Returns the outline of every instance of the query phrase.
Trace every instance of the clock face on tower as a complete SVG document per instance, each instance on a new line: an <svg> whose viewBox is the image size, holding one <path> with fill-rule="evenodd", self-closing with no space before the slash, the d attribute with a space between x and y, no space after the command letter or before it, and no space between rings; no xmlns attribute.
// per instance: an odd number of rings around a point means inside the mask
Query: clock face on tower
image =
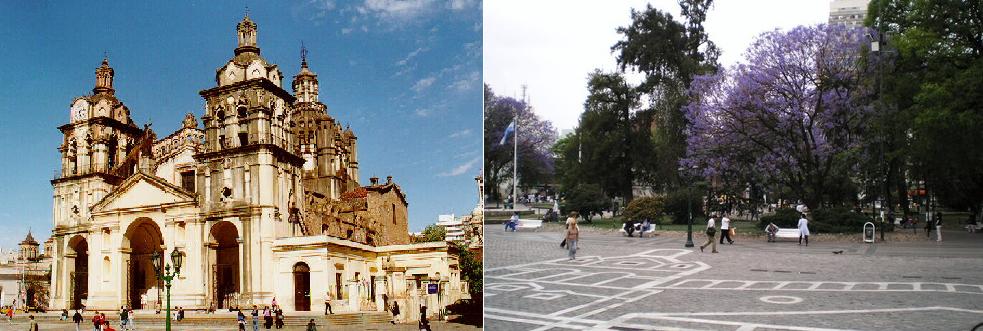
<svg viewBox="0 0 983 331"><path fill-rule="evenodd" d="M71 121L78 121L86 119L88 115L88 102L83 99L78 99L72 106L70 111Z"/></svg>

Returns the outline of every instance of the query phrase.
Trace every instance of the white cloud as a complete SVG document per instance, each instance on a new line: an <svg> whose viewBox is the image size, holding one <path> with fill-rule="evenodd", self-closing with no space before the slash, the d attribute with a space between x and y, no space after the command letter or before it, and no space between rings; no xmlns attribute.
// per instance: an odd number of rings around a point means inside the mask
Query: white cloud
<svg viewBox="0 0 983 331"><path fill-rule="evenodd" d="M349 34L354 30L351 28L342 28L341 31L342 34Z"/></svg>
<svg viewBox="0 0 983 331"><path fill-rule="evenodd" d="M450 177L457 176L461 175L465 173L475 166L481 159L480 157L476 157L450 170L450 171L438 174L438 176L443 177Z"/></svg>
<svg viewBox="0 0 983 331"><path fill-rule="evenodd" d="M447 137L451 138L454 138L465 137L470 135L472 131L471 129L465 129L458 131L454 132Z"/></svg>
<svg viewBox="0 0 983 331"><path fill-rule="evenodd" d="M453 0L450 2L450 6L452 10L461 10L466 9L472 6L475 2L474 0Z"/></svg>
<svg viewBox="0 0 983 331"><path fill-rule="evenodd" d="M470 89L478 84L481 76L479 72L473 71L466 76L459 79L448 85L448 89L453 89L459 91L465 91Z"/></svg>
<svg viewBox="0 0 983 331"><path fill-rule="evenodd" d="M435 0L366 0L363 6L359 7L359 11L363 13L374 14L384 19L407 20L415 18L433 7Z"/></svg>
<svg viewBox="0 0 983 331"><path fill-rule="evenodd" d="M436 81L436 77L432 76L430 76L419 80L413 85L412 89L418 93L419 93L428 88Z"/></svg>
<svg viewBox="0 0 983 331"><path fill-rule="evenodd" d="M409 53L407 56L400 60L395 64L398 66L405 66L408 62L414 58L419 54L422 52L429 50L429 48L425 47L420 47L415 50Z"/></svg>
<svg viewBox="0 0 983 331"><path fill-rule="evenodd" d="M422 117L426 117L433 113L433 109L427 108L420 108L413 112L417 115L416 116Z"/></svg>

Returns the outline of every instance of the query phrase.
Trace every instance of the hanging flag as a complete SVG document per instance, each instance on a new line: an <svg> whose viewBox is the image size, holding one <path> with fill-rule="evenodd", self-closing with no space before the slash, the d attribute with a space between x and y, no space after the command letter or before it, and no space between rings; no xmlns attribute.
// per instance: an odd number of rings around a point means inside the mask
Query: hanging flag
<svg viewBox="0 0 983 331"><path fill-rule="evenodd" d="M504 145L509 135L515 131L515 122L514 119L504 131L503 136L500 141L499 145Z"/></svg>

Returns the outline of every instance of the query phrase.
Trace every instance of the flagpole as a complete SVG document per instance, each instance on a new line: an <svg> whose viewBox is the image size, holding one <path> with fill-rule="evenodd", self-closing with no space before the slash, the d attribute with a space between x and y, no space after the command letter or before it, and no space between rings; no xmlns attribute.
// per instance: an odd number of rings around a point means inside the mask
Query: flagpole
<svg viewBox="0 0 983 331"><path fill-rule="evenodd" d="M515 126L513 134L514 142L513 165L513 209L516 209L516 205L518 200L517 181L517 153L518 131L519 124L518 119L518 109L516 109L514 116L514 120Z"/></svg>

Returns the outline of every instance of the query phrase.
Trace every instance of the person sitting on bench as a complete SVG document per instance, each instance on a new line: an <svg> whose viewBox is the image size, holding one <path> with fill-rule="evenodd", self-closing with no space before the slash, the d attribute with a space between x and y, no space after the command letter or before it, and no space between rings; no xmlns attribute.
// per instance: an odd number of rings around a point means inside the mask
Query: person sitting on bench
<svg viewBox="0 0 983 331"><path fill-rule="evenodd" d="M647 218L642 222L641 227L641 234L643 234L648 231L652 228L650 220Z"/></svg>
<svg viewBox="0 0 983 331"><path fill-rule="evenodd" d="M635 230L634 222L630 221L626 221L624 224L624 230L627 234L629 237L633 237L633 232L634 234Z"/></svg>
<svg viewBox="0 0 983 331"><path fill-rule="evenodd" d="M774 242L775 240L776 233L777 233L779 229L774 223L770 223L766 228L766 230L768 237L768 242Z"/></svg>

